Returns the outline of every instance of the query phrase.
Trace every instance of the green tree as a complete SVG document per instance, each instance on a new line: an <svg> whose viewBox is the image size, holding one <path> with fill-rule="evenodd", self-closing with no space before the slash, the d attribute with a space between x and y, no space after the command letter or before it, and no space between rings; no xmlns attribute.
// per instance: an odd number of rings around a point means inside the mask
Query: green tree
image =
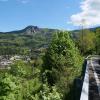
<svg viewBox="0 0 100 100"><path fill-rule="evenodd" d="M44 61L43 70L47 72L46 73L47 79L49 84L52 85L56 84L59 90L63 92L68 91L69 85L72 84L73 80L79 75L80 75L81 71L82 58L81 57L78 50L75 46L75 45L71 39L69 33L67 32L60 32L55 34L51 43L44 57Z"/></svg>
<svg viewBox="0 0 100 100"><path fill-rule="evenodd" d="M97 28L96 31L96 37L95 41L96 45L96 53L99 54L100 54L100 28Z"/></svg>
<svg viewBox="0 0 100 100"><path fill-rule="evenodd" d="M79 48L81 52L81 53L85 55L85 54L89 55L87 54L93 54L95 50L95 40L96 36L95 38L95 33L87 29L84 29L82 34L81 32L79 35L78 41L76 40L78 44Z"/></svg>

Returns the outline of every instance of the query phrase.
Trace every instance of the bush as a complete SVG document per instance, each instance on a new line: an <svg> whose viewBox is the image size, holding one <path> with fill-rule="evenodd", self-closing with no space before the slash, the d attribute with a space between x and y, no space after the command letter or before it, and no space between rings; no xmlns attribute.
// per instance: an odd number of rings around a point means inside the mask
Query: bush
<svg viewBox="0 0 100 100"><path fill-rule="evenodd" d="M26 63L21 60L19 61L13 62L15 63L11 65L10 73L14 75L15 76L24 76L22 77L28 76L32 74L32 67L30 65Z"/></svg>

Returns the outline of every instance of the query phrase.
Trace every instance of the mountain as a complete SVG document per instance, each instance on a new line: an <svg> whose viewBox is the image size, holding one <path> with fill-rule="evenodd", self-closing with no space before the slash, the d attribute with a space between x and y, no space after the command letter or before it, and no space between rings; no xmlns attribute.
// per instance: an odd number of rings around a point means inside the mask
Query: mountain
<svg viewBox="0 0 100 100"><path fill-rule="evenodd" d="M0 48L2 51L2 47L4 52L4 48L6 52L8 48L13 49L17 48L16 49L15 51L17 51L17 49L22 49L26 48L30 49L35 50L35 52L41 49L42 48L47 48L52 38L52 36L55 32L60 31L56 29L40 28L39 27L30 25L31 26L28 26L25 28L21 30L19 30L8 32L0 32Z"/></svg>
<svg viewBox="0 0 100 100"><path fill-rule="evenodd" d="M8 32L0 32L1 33L5 33L6 34L11 33L9 34L14 34L27 35L34 35L36 33L48 34L53 32L58 31L58 29L54 29L42 28L38 28L40 27L29 25L31 26L28 26L25 28L21 30L12 31Z"/></svg>
<svg viewBox="0 0 100 100"><path fill-rule="evenodd" d="M18 30L9 32L5 32L3 33L8 33L13 34L11 33L15 34L19 34L28 35L32 35L40 30L41 29L36 26L29 25L31 26L28 26L25 28L21 30Z"/></svg>
<svg viewBox="0 0 100 100"><path fill-rule="evenodd" d="M21 38L24 40L25 39L27 40L24 42L31 41L31 42L34 41L34 43L37 42L35 43L39 42L43 42L44 41L48 43L48 41L49 43L51 39L53 34L54 33L61 30L56 29L41 28L38 28L40 27L29 25L31 26L28 26L25 28L21 30L19 30L8 32L0 32L0 39L4 38L5 40L9 41L11 39L15 39L16 40L18 38L22 39ZM76 30L70 31L72 38L77 38L82 30L80 29L78 30ZM100 28L100 27L96 27L94 28L89 28L89 30L95 32L97 28Z"/></svg>
<svg viewBox="0 0 100 100"><path fill-rule="evenodd" d="M55 32L59 31L61 30L56 29L40 28L39 27L30 25L31 26L28 26L25 28L21 30L19 30L8 32L0 32L0 53L1 55L10 54L19 54L19 51L21 55L22 54L24 53L24 49L31 50L32 50L32 51L31 55L35 55L36 58L38 56L36 55L43 53L42 51L44 50L44 52L50 43L52 38L52 37ZM79 35L81 30L73 30L75 31L70 31L70 34L73 39L77 39ZM94 31L98 28L100 28L100 27L95 27L97 28L92 28L89 30L96 32Z"/></svg>

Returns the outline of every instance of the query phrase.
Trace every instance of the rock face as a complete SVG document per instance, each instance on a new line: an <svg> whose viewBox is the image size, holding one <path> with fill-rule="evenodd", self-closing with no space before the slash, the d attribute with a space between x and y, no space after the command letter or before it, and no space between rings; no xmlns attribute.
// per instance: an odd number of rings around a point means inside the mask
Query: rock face
<svg viewBox="0 0 100 100"><path fill-rule="evenodd" d="M23 30L23 34L26 35L33 35L33 34L38 32L40 29L36 26L29 26L24 29Z"/></svg>
<svg viewBox="0 0 100 100"><path fill-rule="evenodd" d="M57 29L53 29L43 28L38 28L40 27L29 25L31 26L28 26L25 28L21 30L19 30L8 32L0 32L0 33L4 34L2 33L9 34L7 33L12 34L26 35L34 35L38 34L47 35L48 36L57 31L59 31Z"/></svg>
<svg viewBox="0 0 100 100"><path fill-rule="evenodd" d="M10 33L11 34L15 34L28 35L33 35L33 34L38 32L42 30L36 26L29 25L31 26L28 26L25 28L21 30L12 31L8 32L0 32L1 34L5 33L6 34Z"/></svg>

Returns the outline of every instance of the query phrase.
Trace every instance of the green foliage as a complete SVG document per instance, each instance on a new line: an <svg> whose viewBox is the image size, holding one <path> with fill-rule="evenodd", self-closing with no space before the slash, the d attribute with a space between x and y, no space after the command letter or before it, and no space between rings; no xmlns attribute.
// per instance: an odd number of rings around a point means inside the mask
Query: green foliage
<svg viewBox="0 0 100 100"><path fill-rule="evenodd" d="M25 76L23 77L28 76L32 74L32 67L30 65L26 63L21 60L20 61L16 61L15 63L11 65L10 73L14 75L15 76Z"/></svg>
<svg viewBox="0 0 100 100"><path fill-rule="evenodd" d="M95 33L87 29L84 29L82 34L82 31L80 31L79 37L77 42L79 46L79 48L82 54L84 55L93 54L95 50L95 40L96 38Z"/></svg>
<svg viewBox="0 0 100 100"><path fill-rule="evenodd" d="M14 76L10 75L6 73L0 80L0 100L18 100L16 97L19 95L20 85L19 83ZM19 98L19 100L20 100L20 99Z"/></svg>
<svg viewBox="0 0 100 100"><path fill-rule="evenodd" d="M65 95L69 93L70 91L70 87L72 84L75 78L79 76L81 72L82 57L80 55L78 50L73 42L70 37L70 34L67 32L60 32L55 34L54 34L53 38L45 55L43 59L40 57L44 55L44 54L41 55L29 63L25 62L21 60L20 61L16 61L11 65L9 66L12 68L7 71L0 74L0 100L63 100ZM28 55L33 56L34 54L34 49L35 47L35 51L36 57L39 52L45 53L46 49L39 49L40 48L44 46L49 44L51 39L52 30L44 29L46 30L42 30L36 34L31 35L31 36L23 34L13 34L11 35L7 34L8 38L8 42L7 43L7 38L5 34L2 34L2 36L0 36L0 55L7 55L5 54L13 55L17 54L26 56ZM41 35L41 32L43 32L43 35ZM44 50L43 52L41 51ZM37 50L38 47L38 51Z"/></svg>
<svg viewBox="0 0 100 100"><path fill-rule="evenodd" d="M96 48L96 53L100 55L100 28L97 28L96 31L96 38L95 42Z"/></svg>
<svg viewBox="0 0 100 100"><path fill-rule="evenodd" d="M14 62L11 66L11 67L10 71L9 71L5 73L1 72L3 73L0 78L0 100L61 100L61 95L58 91L56 87L56 86L51 87L47 84L43 84L41 80L41 76L40 69L39 70L36 66L34 69L34 73L32 73L32 70L30 65L25 63L26 62L21 61L18 61Z"/></svg>
<svg viewBox="0 0 100 100"><path fill-rule="evenodd" d="M69 91L69 85L73 83L73 80L81 74L82 66L82 57L80 55L78 50L75 46L75 45L71 39L68 32L58 32L60 33L56 33L44 57L44 62L43 69L44 71L49 70L46 73L47 79L49 84L52 85L56 84L56 85L60 92L61 92L65 93Z"/></svg>
<svg viewBox="0 0 100 100"><path fill-rule="evenodd" d="M50 87L52 88L48 87L48 85L47 84L43 84L43 88L41 92L40 90L40 95L42 100L62 100L61 96L62 98L62 95L61 94L57 92L57 88L54 86Z"/></svg>
<svg viewBox="0 0 100 100"><path fill-rule="evenodd" d="M41 57L40 57L36 59L34 63L34 67L35 66L41 67L41 66L43 63L43 61Z"/></svg>
<svg viewBox="0 0 100 100"><path fill-rule="evenodd" d="M36 99L37 100L36 98L38 97L36 95L38 95L41 89L42 85L38 78L32 79L28 81L26 81L22 84L23 86L21 91L23 93L23 98L24 100L35 100ZM39 100L39 99L38 100Z"/></svg>

